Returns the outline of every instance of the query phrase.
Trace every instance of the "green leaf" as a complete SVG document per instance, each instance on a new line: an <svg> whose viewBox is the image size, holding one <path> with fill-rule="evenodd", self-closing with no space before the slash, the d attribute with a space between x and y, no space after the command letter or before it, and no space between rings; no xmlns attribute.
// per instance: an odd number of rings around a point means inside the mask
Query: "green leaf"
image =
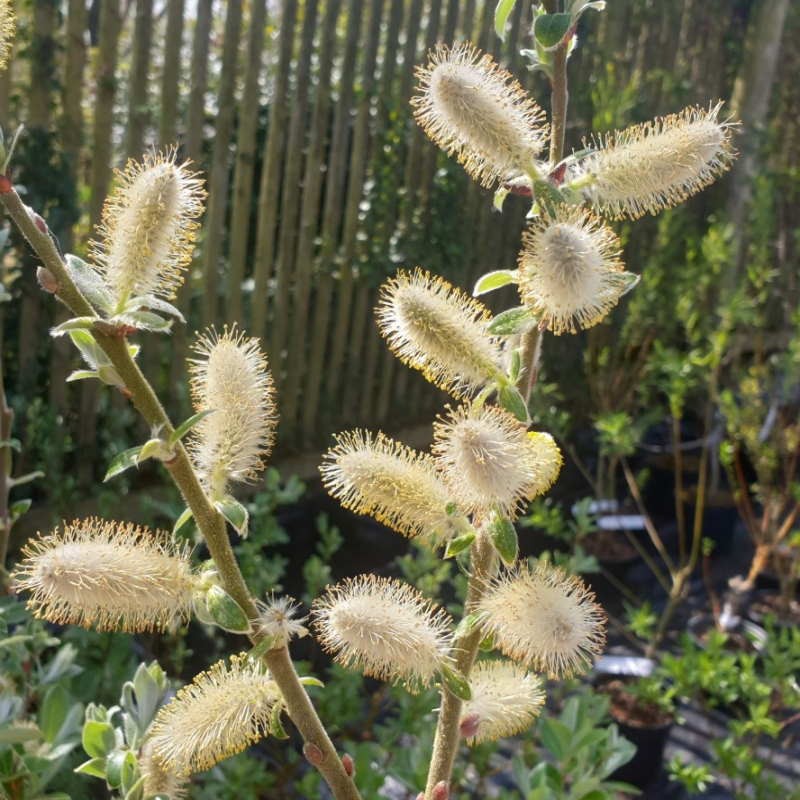
<svg viewBox="0 0 800 800"><path fill-rule="evenodd" d="M215 506L218 510L232 526L240 536L246 537L248 532L249 514L246 508L234 498L230 496L229 496L215 502Z"/></svg>
<svg viewBox="0 0 800 800"><path fill-rule="evenodd" d="M625 285L623 292L620 296L626 294L636 287L640 281L641 276L633 273L624 272L618 275L618 279L622 280Z"/></svg>
<svg viewBox="0 0 800 800"><path fill-rule="evenodd" d="M85 370L76 370L69 374L65 380L67 382L71 382L88 379L99 379L99 375L97 371Z"/></svg>
<svg viewBox="0 0 800 800"><path fill-rule="evenodd" d="M0 728L0 745L11 745L39 739L41 735L40 731L27 725L23 726L8 725Z"/></svg>
<svg viewBox="0 0 800 800"><path fill-rule="evenodd" d="M532 326L537 320L536 314L530 309L524 306L520 306L502 312L493 318L490 322L487 329L490 334L497 335L511 335L523 332Z"/></svg>
<svg viewBox="0 0 800 800"><path fill-rule="evenodd" d="M480 623L481 616L476 613L471 613L462 618L454 633L454 638L457 639L470 634Z"/></svg>
<svg viewBox="0 0 800 800"><path fill-rule="evenodd" d="M44 477L45 473L41 469L12 478L8 479L8 484L10 488L26 484Z"/></svg>
<svg viewBox="0 0 800 800"><path fill-rule="evenodd" d="M152 312L141 310L138 311L128 312L121 314L114 318L114 321L135 327L142 330L146 330L154 332L168 332L172 326L172 320L168 320Z"/></svg>
<svg viewBox="0 0 800 800"><path fill-rule="evenodd" d="M479 296L512 283L518 282L519 274L518 270L497 270L485 274L479 278L473 290L473 296Z"/></svg>
<svg viewBox="0 0 800 800"><path fill-rule="evenodd" d="M552 50L560 44L572 26L572 16L567 13L558 13L554 14L543 14L536 17L534 25L534 35L537 42L547 50Z"/></svg>
<svg viewBox="0 0 800 800"><path fill-rule="evenodd" d="M445 550L444 558L450 558L456 556L471 547L476 538L476 534L473 530L454 538L449 541Z"/></svg>
<svg viewBox="0 0 800 800"><path fill-rule="evenodd" d="M311 686L319 688L324 688L325 684L320 680L313 676L305 676L298 679L300 683L305 686Z"/></svg>
<svg viewBox="0 0 800 800"><path fill-rule="evenodd" d="M11 438L4 440L0 440L0 448L9 448L17 452L21 452L22 448L20 440L16 438Z"/></svg>
<svg viewBox="0 0 800 800"><path fill-rule="evenodd" d="M464 701L469 701L472 695L468 680L460 671L447 665L442 665L440 672L441 677L444 684L450 692L458 698Z"/></svg>
<svg viewBox="0 0 800 800"><path fill-rule="evenodd" d="M521 353L519 349L514 349L511 354L508 377L511 382L515 383L519 377L521 369Z"/></svg>
<svg viewBox="0 0 800 800"><path fill-rule="evenodd" d="M104 482L106 482L130 468L138 464L138 459L141 446L131 448L127 449L116 455L111 462L104 478Z"/></svg>
<svg viewBox="0 0 800 800"><path fill-rule="evenodd" d="M108 783L112 788L116 789L120 787L122 780L121 776L123 765L126 755L131 751L115 750L108 758L106 764L106 778Z"/></svg>
<svg viewBox="0 0 800 800"><path fill-rule="evenodd" d="M214 413L214 409L207 409L191 416L179 425L168 438L168 444L173 445L185 437L184 436L203 419L210 414Z"/></svg>
<svg viewBox="0 0 800 800"><path fill-rule="evenodd" d="M176 456L171 447L163 440L159 438L151 438L141 446L139 454L137 458L137 465L150 458L155 458L162 461L170 461Z"/></svg>
<svg viewBox="0 0 800 800"><path fill-rule="evenodd" d="M496 211L502 213L505 200L510 193L508 188L502 186L496 190L493 197L493 206Z"/></svg>
<svg viewBox="0 0 800 800"><path fill-rule="evenodd" d="M29 498L25 499L21 499L11 504L10 511L11 518L15 521L25 514L30 508L32 504L32 500Z"/></svg>
<svg viewBox="0 0 800 800"><path fill-rule="evenodd" d="M127 794L135 785L139 779L139 772L137 760L134 753L130 750L127 750L123 759L120 774L121 786L123 791Z"/></svg>
<svg viewBox="0 0 800 800"><path fill-rule="evenodd" d="M106 758L93 758L74 769L75 773L88 775L102 779L106 778L106 772L105 768L106 762Z"/></svg>
<svg viewBox="0 0 800 800"><path fill-rule="evenodd" d="M279 702L273 706L271 714L270 725L270 732L276 739L288 739L289 737L285 730L281 720L282 706Z"/></svg>
<svg viewBox="0 0 800 800"><path fill-rule="evenodd" d="M185 525L193 518L193 513L191 509L187 507L182 513L176 521L171 532L175 534Z"/></svg>
<svg viewBox="0 0 800 800"><path fill-rule="evenodd" d="M512 565L516 561L519 551L518 536L513 524L505 516L495 513L489 527L489 532L494 546L504 563L508 566Z"/></svg>
<svg viewBox="0 0 800 800"><path fill-rule="evenodd" d="M92 721L87 721L83 726L82 740L83 748L90 757L95 758L104 758L113 750L116 744L114 729L110 724L104 722Z"/></svg>
<svg viewBox="0 0 800 800"><path fill-rule="evenodd" d="M49 334L55 338L59 337L71 331L84 330L91 329L97 319L96 317L80 317L72 318L52 328Z"/></svg>
<svg viewBox="0 0 800 800"><path fill-rule="evenodd" d="M526 423L530 421L526 404L521 394L514 385L509 384L501 387L498 392L498 399L501 406L512 414L520 421Z"/></svg>
<svg viewBox="0 0 800 800"><path fill-rule="evenodd" d="M508 18L516 3L516 0L498 0L495 10L495 30L498 37L505 40L505 29Z"/></svg>
<svg viewBox="0 0 800 800"><path fill-rule="evenodd" d="M251 629L250 621L244 611L232 597L220 586L215 584L210 587L206 593L206 606L211 617L216 625L227 631L235 633L248 633Z"/></svg>
<svg viewBox="0 0 800 800"><path fill-rule="evenodd" d="M62 684L55 684L48 689L41 704L39 715L39 725L44 741L51 744L55 742L57 736L62 727L72 703L72 698Z"/></svg>

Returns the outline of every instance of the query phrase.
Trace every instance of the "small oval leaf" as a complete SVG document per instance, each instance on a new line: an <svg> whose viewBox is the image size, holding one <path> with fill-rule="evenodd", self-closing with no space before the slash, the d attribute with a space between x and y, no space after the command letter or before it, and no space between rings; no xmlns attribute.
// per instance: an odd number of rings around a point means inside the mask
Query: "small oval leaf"
<svg viewBox="0 0 800 800"><path fill-rule="evenodd" d="M523 332L537 322L537 316L532 310L524 306L520 306L502 312L493 318L490 322L487 329L490 334L497 335L511 335Z"/></svg>
<svg viewBox="0 0 800 800"><path fill-rule="evenodd" d="M478 279L473 291L473 296L479 296L512 283L517 283L519 276L518 270L497 270L485 274Z"/></svg>

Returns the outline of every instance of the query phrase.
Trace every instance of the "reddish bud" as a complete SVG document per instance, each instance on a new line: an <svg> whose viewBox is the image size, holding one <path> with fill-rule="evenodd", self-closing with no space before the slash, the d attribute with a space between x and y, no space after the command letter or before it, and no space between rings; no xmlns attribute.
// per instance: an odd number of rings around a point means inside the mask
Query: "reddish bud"
<svg viewBox="0 0 800 800"><path fill-rule="evenodd" d="M346 753L342 755L341 760L345 771L348 777L353 777L355 773L355 764L353 758L348 754Z"/></svg>
<svg viewBox="0 0 800 800"><path fill-rule="evenodd" d="M55 277L52 272L44 267L39 266L37 269L36 274L37 281L42 290L49 293L54 294L58 293L59 285Z"/></svg>
<svg viewBox="0 0 800 800"><path fill-rule="evenodd" d="M559 187L563 182L565 177L567 165L566 162L562 162L548 176L551 183Z"/></svg>
<svg viewBox="0 0 800 800"><path fill-rule="evenodd" d="M431 797L432 800L449 800L450 791L449 790L449 783L445 781L439 781L434 787Z"/></svg>
<svg viewBox="0 0 800 800"><path fill-rule="evenodd" d="M465 738L473 738L477 734L480 723L480 715L473 713L465 716L461 719L459 727L461 736Z"/></svg>
<svg viewBox="0 0 800 800"><path fill-rule="evenodd" d="M530 181L526 176L522 176L506 182L503 185L504 188L514 195L526 197L532 197L533 193Z"/></svg>
<svg viewBox="0 0 800 800"><path fill-rule="evenodd" d="M8 176L4 175L0 175L0 194L7 194L13 192L13 185L11 181Z"/></svg>
<svg viewBox="0 0 800 800"><path fill-rule="evenodd" d="M416 800L425 800L424 796L424 792L421 792L417 795Z"/></svg>
<svg viewBox="0 0 800 800"><path fill-rule="evenodd" d="M321 749L315 744L311 742L305 742L303 749L303 753L308 762L312 765L316 767L320 766L324 760L324 755Z"/></svg>
<svg viewBox="0 0 800 800"><path fill-rule="evenodd" d="M31 214L34 223L41 233L48 234L48 227L46 223L42 217L37 213L32 211Z"/></svg>

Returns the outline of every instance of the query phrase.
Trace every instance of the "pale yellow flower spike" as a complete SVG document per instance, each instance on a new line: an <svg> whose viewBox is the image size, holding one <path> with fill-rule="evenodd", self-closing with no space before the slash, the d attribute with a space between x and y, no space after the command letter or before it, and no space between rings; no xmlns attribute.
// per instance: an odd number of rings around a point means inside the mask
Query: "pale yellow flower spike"
<svg viewBox="0 0 800 800"><path fill-rule="evenodd" d="M16 17L11 0L0 0L0 69L6 67L12 50L16 28Z"/></svg>
<svg viewBox="0 0 800 800"><path fill-rule="evenodd" d="M473 179L489 188L497 181L516 177L529 171L547 142L547 129L542 111L511 74L497 65L492 58L468 43L452 46L440 45L429 54L428 65L416 69L418 81L417 93L411 102L416 120L430 138L449 155L454 155Z"/></svg>
<svg viewBox="0 0 800 800"><path fill-rule="evenodd" d="M191 260L199 224L196 219L203 214L205 193L202 180L189 169L189 163L176 164L175 149L162 153L147 153L140 162L129 160L124 170L116 172L117 182L104 206L102 222L97 231L99 238L91 243L90 253L112 296L118 313L123 311L128 300L134 297L152 297L172 300L184 279L184 272Z"/></svg>
<svg viewBox="0 0 800 800"><path fill-rule="evenodd" d="M719 122L718 116L722 104L718 103L707 110L697 107L688 107L678 113L641 124L599 138L599 149L581 162L579 171L594 178L587 191L595 208L615 219L638 218L648 212L653 214L678 204L707 186L728 169L734 157L731 141L732 122Z"/></svg>
<svg viewBox="0 0 800 800"><path fill-rule="evenodd" d="M500 576L491 583L479 606L486 630L493 635L496 647L507 656L552 678L565 678L588 669L605 644L605 615L592 593L578 577L568 575L558 568L541 564L532 570L527 565Z"/></svg>
<svg viewBox="0 0 800 800"><path fill-rule="evenodd" d="M457 397L469 396L502 373L502 357L499 345L486 331L491 315L486 307L446 281L418 268L411 273L401 270L383 285L376 313L378 327L392 352L410 367L421 371L428 380Z"/></svg>
<svg viewBox="0 0 800 800"><path fill-rule="evenodd" d="M192 348L198 357L189 360L192 395L195 411L213 410L191 430L188 446L206 488L215 500L224 496L230 481L246 482L255 479L272 449L278 417L273 380L268 368L268 363L257 338L248 338L234 326L220 335L211 328L198 338Z"/></svg>
<svg viewBox="0 0 800 800"><path fill-rule="evenodd" d="M153 752L153 741L148 739L144 744L138 757L138 762L143 782L143 792L146 799L160 794L170 800L185 800L188 796L188 784L185 777L181 777L165 768Z"/></svg>
<svg viewBox="0 0 800 800"><path fill-rule="evenodd" d="M313 607L314 627L320 642L339 664L384 681L402 681L412 691L429 686L447 660L452 622L448 614L409 585L398 580L361 575L328 588L325 594L316 600Z"/></svg>
<svg viewBox="0 0 800 800"><path fill-rule="evenodd" d="M446 512L450 499L446 487L437 476L434 462L430 455L418 452L380 433L374 435L367 431L356 430L336 435L336 445L324 455L320 470L325 488L346 508L360 514L367 514L409 538L424 536L433 544L439 544L465 532L466 521L462 514Z"/></svg>
<svg viewBox="0 0 800 800"><path fill-rule="evenodd" d="M22 550L23 557L12 575L15 590L31 592L27 605L36 616L58 624L72 624L104 631L162 631L187 620L190 614L193 582L187 547L174 544L167 534L128 524L96 519L86 519L69 524L49 535L30 541Z"/></svg>
<svg viewBox="0 0 800 800"><path fill-rule="evenodd" d="M273 710L282 699L279 689L264 666L243 654L231 657L229 664L221 660L180 690L172 701L160 709L151 727L148 739L155 759L167 770L180 777L209 769L219 762L246 749L269 733Z"/></svg>
<svg viewBox="0 0 800 800"><path fill-rule="evenodd" d="M471 699L464 704L461 715L462 727L466 722L469 730L475 733L466 737L468 744L473 745L516 735L528 729L543 707L545 696L542 680L513 662L502 660L485 660L477 663L470 674Z"/></svg>
<svg viewBox="0 0 800 800"><path fill-rule="evenodd" d="M588 211L577 206L559 206L553 216L544 213L523 233L523 247L519 255L519 289L523 302L539 316L540 326L558 334L589 328L600 322L618 302L620 298L638 282L638 277L624 271L619 239L609 227Z"/></svg>
<svg viewBox="0 0 800 800"><path fill-rule="evenodd" d="M528 432L526 426L509 413L496 406L471 407L462 405L434 424L433 454L453 500L467 513L486 514L496 507L507 517L516 517L529 501L547 491L554 483L560 471L563 461L560 451L552 437L545 433Z"/></svg>

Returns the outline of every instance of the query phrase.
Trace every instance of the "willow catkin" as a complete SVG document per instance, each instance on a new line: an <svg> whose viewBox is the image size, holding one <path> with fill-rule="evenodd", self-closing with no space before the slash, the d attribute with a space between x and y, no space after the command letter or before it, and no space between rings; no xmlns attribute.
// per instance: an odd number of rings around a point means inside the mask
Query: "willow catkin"
<svg viewBox="0 0 800 800"><path fill-rule="evenodd" d="M467 513L486 514L495 507L508 517L516 517L528 502L548 490L556 480L563 462L558 446L549 434L528 431L526 426L500 407L486 405L479 408L463 406L451 410L434 424L434 442L432 450L436 463L454 501Z"/></svg>
<svg viewBox="0 0 800 800"><path fill-rule="evenodd" d="M135 632L165 630L189 618L194 582L187 547L174 543L167 534L130 524L87 518L68 524L50 534L30 541L22 550L23 557L12 574L15 590L31 592L27 604L36 616L58 624L72 624L104 631L122 631Z"/></svg>
<svg viewBox="0 0 800 800"><path fill-rule="evenodd" d="M553 214L543 213L523 234L523 246L518 258L519 288L523 303L534 311L539 318L540 326L558 334L589 328L601 321L639 278L623 270L620 240L609 227L588 211L578 206L557 206Z"/></svg>
<svg viewBox="0 0 800 800"><path fill-rule="evenodd" d="M124 170L117 171L117 183L105 203L97 239L91 243L90 253L119 312L123 311L128 300L133 297L150 296L167 300L173 299L183 280L184 272L191 260L205 196L202 180L189 170L189 163L176 164L176 150L170 150L164 153L148 153L141 161L129 160Z"/></svg>
<svg viewBox="0 0 800 800"><path fill-rule="evenodd" d="M376 316L379 329L393 353L410 367L421 371L428 380L457 397L470 396L502 373L502 356L498 342L488 334L487 327L492 315L486 307L443 279L418 268L412 272L400 271L382 286Z"/></svg>
<svg viewBox="0 0 800 800"><path fill-rule="evenodd" d="M230 481L252 481L263 468L265 460L272 449L277 421L274 384L268 368L268 363L257 338L248 338L234 327L219 334L211 328L198 338L192 347L196 357L189 360L192 396L195 411L212 411L190 431L188 446L204 485L215 499L226 493Z"/></svg>
<svg viewBox="0 0 800 800"><path fill-rule="evenodd" d="M160 709L151 727L148 738L154 758L158 760L162 767L180 777L209 769L217 763L245 749L269 733L273 711L282 698L277 685L263 665L244 654L231 657L229 662L219 661L180 690L172 701Z"/></svg>
<svg viewBox="0 0 800 800"><path fill-rule="evenodd" d="M491 57L468 43L452 46L440 45L430 53L428 63L416 70L418 81L417 92L411 102L416 120L430 138L449 155L455 156L473 179L488 187L499 181L526 174L547 142L547 129L542 111L510 73L498 66Z"/></svg>
<svg viewBox="0 0 800 800"><path fill-rule="evenodd" d="M384 681L402 681L412 690L429 685L448 660L451 620L448 614L409 585L398 580L361 575L328 588L325 594L316 600L313 607L314 627L319 641L338 663Z"/></svg>
<svg viewBox="0 0 800 800"><path fill-rule="evenodd" d="M706 109L688 106L679 113L655 119L599 138L597 150L581 162L580 171L593 179L586 191L596 210L615 219L638 218L648 212L653 214L678 204L707 186L728 169L734 157L731 141L732 123L718 119L722 103Z"/></svg>
<svg viewBox="0 0 800 800"><path fill-rule="evenodd" d="M462 726L467 722L468 731L467 742L471 745L516 735L529 728L542 709L545 699L545 694L541 678L513 662L502 660L486 660L477 662L470 673L471 699L463 705L461 714Z"/></svg>
<svg viewBox="0 0 800 800"><path fill-rule="evenodd" d="M356 430L337 434L335 446L324 454L320 471L325 488L346 508L360 514L367 514L409 538L424 537L432 543L441 543L465 531L466 520L463 515L448 508L450 500L446 487L438 477L434 462L430 455L418 452L380 433L374 434L367 431Z"/></svg>
<svg viewBox="0 0 800 800"><path fill-rule="evenodd" d="M600 653L605 643L605 616L594 595L578 577L568 575L558 568L541 564L532 569L524 565L511 572L501 574L489 586L479 605L486 630L493 635L496 647L507 656L552 678L568 677L589 668L594 657Z"/></svg>

